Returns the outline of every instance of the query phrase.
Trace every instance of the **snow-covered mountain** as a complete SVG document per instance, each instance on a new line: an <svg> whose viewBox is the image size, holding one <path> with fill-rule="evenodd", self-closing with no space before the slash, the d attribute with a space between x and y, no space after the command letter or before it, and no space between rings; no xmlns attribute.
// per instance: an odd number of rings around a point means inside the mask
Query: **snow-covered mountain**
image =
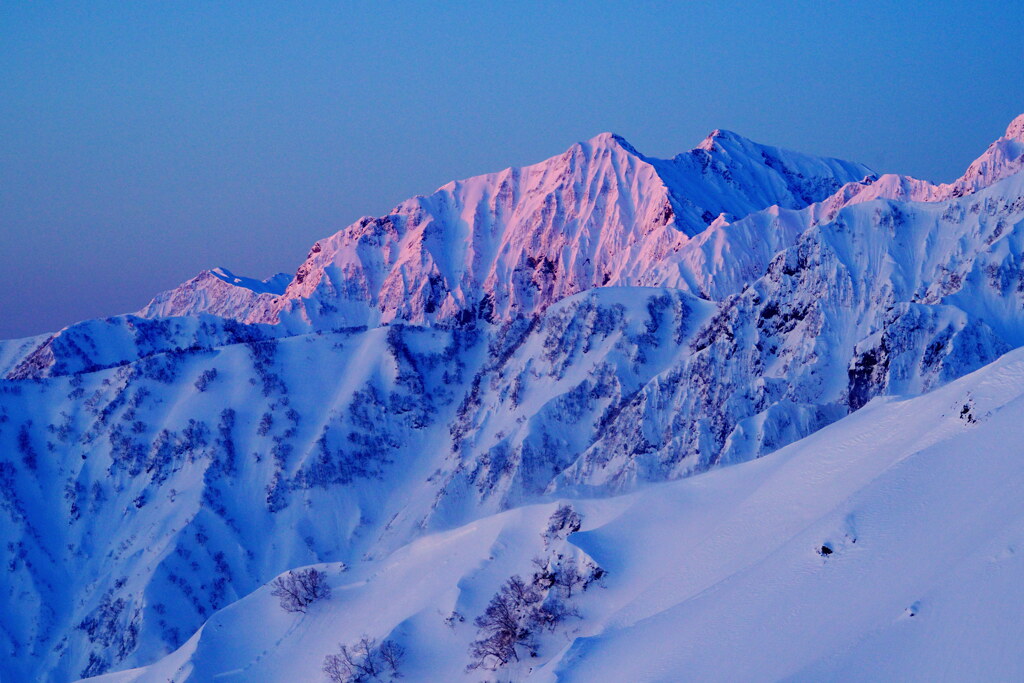
<svg viewBox="0 0 1024 683"><path fill-rule="evenodd" d="M774 205L796 210L830 195L842 185L872 173L863 165L814 157L762 145L726 131L715 131L696 148L667 161L644 156L618 135L607 133L573 146L563 154L535 165L450 183L428 196L413 197L380 218L367 217L315 244L280 298L234 297L216 305L193 295L194 280L158 298L144 314L175 315L223 311L240 321L276 323L283 318L294 329L380 323L390 321L460 323L480 317L492 321L537 311L568 295L596 287L652 284L659 263L722 214L741 216Z"/></svg>
<svg viewBox="0 0 1024 683"><path fill-rule="evenodd" d="M534 557L607 573L570 597L563 587L555 596L576 610L550 625L535 626L533 638L519 646L520 659L503 668L501 680L535 681L1016 680L1022 672L1017 608L1023 598L1021 544L1024 540L1024 464L1017 445L1024 436L1024 354L1019 349L986 368L928 395L906 399L878 399L848 418L760 460L617 497L568 499L514 509L446 532L428 535L379 559L343 565L322 564L333 594L303 614L283 612L268 585L218 612L178 650L151 666L98 678L105 683L195 680L251 681L327 680L320 671L325 656L365 635L402 642L407 652L402 671L409 680L479 680L482 672L463 673L472 661L465 646L479 635L473 620L510 577L538 575ZM550 533L550 517L566 505L579 517L579 531L565 536Z"/></svg>
<svg viewBox="0 0 1024 683"><path fill-rule="evenodd" d="M0 585L0 678L62 681L158 662L142 680L188 679L241 669L238 680L274 680L295 642L310 645L312 677L327 653L315 631L335 644L352 628L405 643L413 673L441 652L454 680L460 679L476 617L507 572L527 574L532 555L548 553L547 576L569 557L581 571L605 567L607 591L578 597L582 618L573 632L557 631L564 653L545 635L541 656L514 675L587 680L588 662L615 672L605 655L630 646L631 625L690 599L629 607L649 587L626 569L647 566L615 548L654 547L669 522L694 534L670 542L678 559L715 540L703 532L751 505L742 490L779 486L773 506L832 475L873 486L847 450L815 460L831 433L869 445L881 461L920 441L935 419L932 390L975 371L1023 391L994 361L1024 343L1024 115L956 181L943 186L894 175L877 176L861 165L787 152L717 130L695 149L666 161L643 156L618 136L604 134L540 164L457 182L403 203L385 217L364 219L317 243L294 276L258 281L213 269L158 297L139 314L78 323L52 335L0 343L0 507L10 522L0 528L11 561ZM331 562L332 583L351 627L338 625L336 608L301 618L267 612L267 582L291 568ZM456 560L384 617L358 605L377 605L448 547ZM612 520L698 496L642 533L627 525L593 546L583 541ZM539 530L560 499L585 513L584 534L541 540ZM758 458L805 439L787 450L787 478L770 479L765 461L666 486L663 482ZM768 561L737 535L730 567L701 570L706 580L736 581L740 567ZM808 524L861 488L824 488L819 506L795 511L785 524ZM912 414L907 404L932 416L893 434L881 416ZM680 660L610 679L662 680ZM823 648L788 672L795 675L840 650ZM790 539L775 527L762 531L779 549ZM724 482L710 501L699 482ZM694 623L663 617L682 635ZM469 619L445 627L452 608ZM903 404L883 397L928 394ZM439 608L441 631L424 621Z"/></svg>
<svg viewBox="0 0 1024 683"><path fill-rule="evenodd" d="M667 161L644 157L620 137L607 133L570 148L562 155L533 166L451 183L429 196L410 199L382 218L366 218L314 246L282 298L248 316L248 322L285 322L291 325L340 321L347 324L401 321L455 323L480 318L493 322L539 311L566 296L601 286L642 286L656 284L657 265L722 214L743 215L773 205L797 209L829 195L844 183L862 178L871 171L858 164L815 158L757 144L731 133L716 131L695 149Z"/></svg>
<svg viewBox="0 0 1024 683"><path fill-rule="evenodd" d="M287 273L280 273L263 281L236 275L225 268L215 268L204 272L174 289L157 295L138 315L145 317L170 317L205 313L233 319L238 317L238 312L250 310L261 302L282 295L291 279Z"/></svg>

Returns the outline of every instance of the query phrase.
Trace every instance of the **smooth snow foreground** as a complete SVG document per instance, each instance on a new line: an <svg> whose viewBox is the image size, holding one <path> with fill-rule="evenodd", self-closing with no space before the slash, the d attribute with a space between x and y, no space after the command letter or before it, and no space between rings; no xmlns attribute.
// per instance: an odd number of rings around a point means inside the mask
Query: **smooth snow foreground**
<svg viewBox="0 0 1024 683"><path fill-rule="evenodd" d="M521 507L447 532L426 536L378 561L358 562L344 572L339 565L318 565L329 575L334 595L304 615L285 613L266 587L216 613L188 643L153 666L99 677L103 681L319 681L324 656L363 634L396 640L406 646L405 681L507 680L530 681L825 680L1024 680L1021 607L1024 602L1024 350L1019 350L942 389L911 399L879 398L843 420L762 459L614 498L568 501L582 517L582 531L546 543L541 535L556 504ZM580 612L541 636L537 656L498 671L466 671L468 645L477 635L472 622L505 579L514 574L531 575L531 558L555 551L590 558L609 573L571 600Z"/></svg>

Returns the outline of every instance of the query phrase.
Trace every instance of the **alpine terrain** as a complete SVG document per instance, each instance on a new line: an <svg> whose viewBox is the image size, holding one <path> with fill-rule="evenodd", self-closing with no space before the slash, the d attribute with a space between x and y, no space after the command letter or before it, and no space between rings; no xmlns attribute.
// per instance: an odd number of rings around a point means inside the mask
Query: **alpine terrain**
<svg viewBox="0 0 1024 683"><path fill-rule="evenodd" d="M7 570L0 575L0 680L66 682L98 676L100 681L564 681L1022 679L1020 617L1024 570L1024 329L1024 114L953 183L939 184L763 145L722 129L671 160L647 157L617 135L602 134L541 163L455 182L401 203L385 216L363 218L314 244L295 272L262 280L211 267L132 314L76 323L54 334L0 342L0 536Z"/></svg>

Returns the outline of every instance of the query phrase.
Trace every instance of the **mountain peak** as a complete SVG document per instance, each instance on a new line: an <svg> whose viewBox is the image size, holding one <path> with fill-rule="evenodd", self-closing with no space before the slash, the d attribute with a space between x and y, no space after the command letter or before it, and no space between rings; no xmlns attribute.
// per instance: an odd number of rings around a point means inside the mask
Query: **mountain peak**
<svg viewBox="0 0 1024 683"><path fill-rule="evenodd" d="M723 129L715 129L705 137L705 139L695 148L710 151L714 148L716 142L720 143L725 141L740 140L745 140L747 139L731 131Z"/></svg>
<svg viewBox="0 0 1024 683"><path fill-rule="evenodd" d="M586 145L593 149L620 148L636 156L643 156L638 150L621 135L611 132L603 132L586 141Z"/></svg>
<svg viewBox="0 0 1024 683"><path fill-rule="evenodd" d="M268 293L276 295L282 295L291 277L288 273L279 273L263 280L238 275L223 267L216 267L208 271L209 274L226 283L253 291L257 294Z"/></svg>
<svg viewBox="0 0 1024 683"><path fill-rule="evenodd" d="M167 317L207 313L223 317L241 319L248 315L253 306L263 299L283 295L292 275L280 273L263 280L237 275L223 266L201 272L196 276L173 289L159 293L142 309L136 313L141 317Z"/></svg>
<svg viewBox="0 0 1024 683"><path fill-rule="evenodd" d="M1024 141L1024 113L1022 113L1013 120L1009 125L1006 130L1004 137Z"/></svg>
<svg viewBox="0 0 1024 683"><path fill-rule="evenodd" d="M968 168L962 177L950 184L942 187L953 196L962 196L990 186L1003 179L1020 172L1024 165L1024 114L1020 114L1010 123L1003 136L993 142Z"/></svg>

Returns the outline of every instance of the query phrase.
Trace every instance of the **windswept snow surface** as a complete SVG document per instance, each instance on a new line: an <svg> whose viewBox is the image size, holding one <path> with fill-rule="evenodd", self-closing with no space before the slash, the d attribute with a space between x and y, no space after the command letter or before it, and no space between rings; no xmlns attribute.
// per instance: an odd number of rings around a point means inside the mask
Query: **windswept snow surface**
<svg viewBox="0 0 1024 683"><path fill-rule="evenodd" d="M923 397L877 399L847 419L762 459L616 498L567 500L582 516L583 526L558 550L594 559L609 575L573 599L581 614L544 633L536 656L492 675L498 679L523 681L1020 680L1024 674L1019 607L1024 599L1024 463L1018 446L1024 439L1024 352L1016 351L988 367ZM467 645L476 633L470 622L507 576L531 572L530 558L546 552L541 536L554 504L517 508L445 533L428 535L376 561L358 562L346 572L337 565L321 565L334 589L333 597L304 615L284 613L265 587L216 614L182 648L152 666L95 679L111 683L182 681L316 681L323 656L364 634L392 638L407 647L406 681L477 681L492 676L486 671L465 672ZM449 627L444 620L455 610L468 618Z"/></svg>

